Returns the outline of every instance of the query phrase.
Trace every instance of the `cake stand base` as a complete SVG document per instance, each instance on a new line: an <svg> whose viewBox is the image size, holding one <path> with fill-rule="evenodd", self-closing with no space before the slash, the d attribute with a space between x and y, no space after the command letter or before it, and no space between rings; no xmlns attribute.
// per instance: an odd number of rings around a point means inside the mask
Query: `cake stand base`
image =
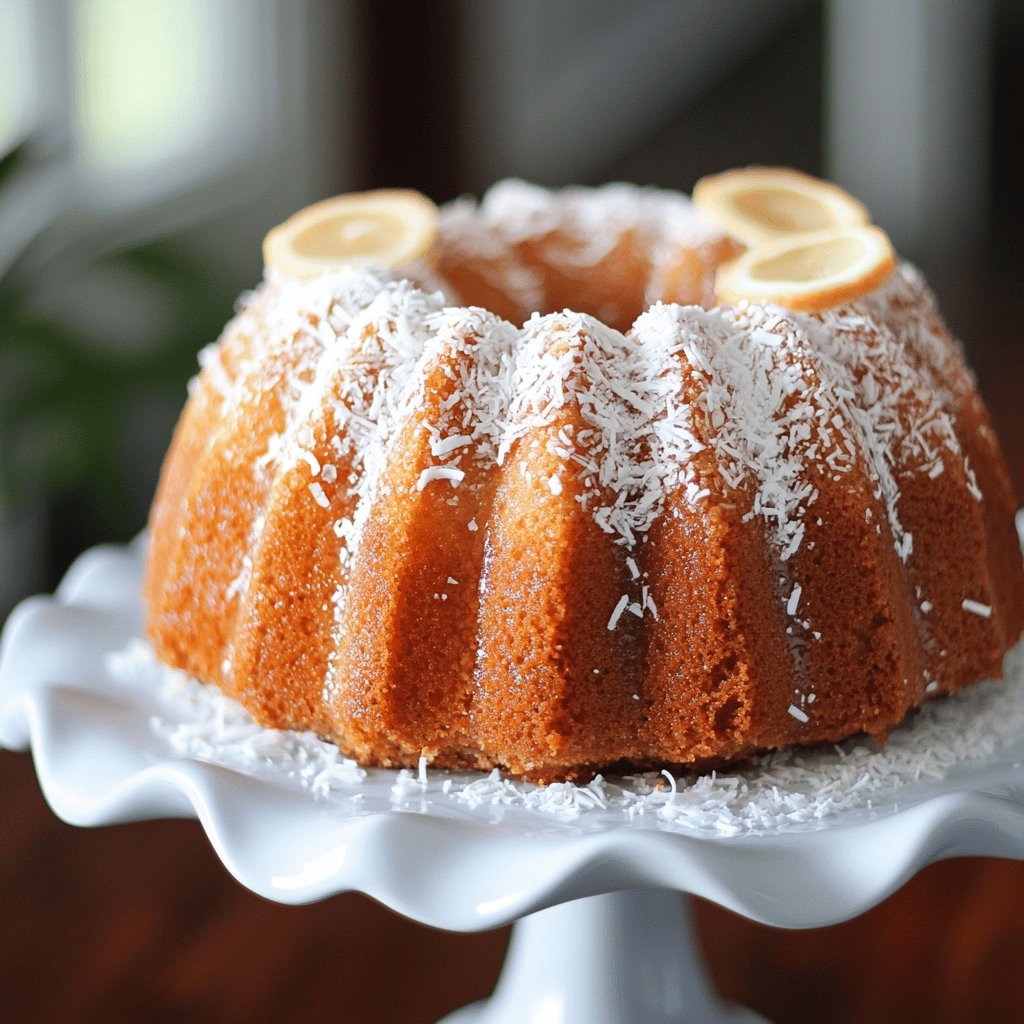
<svg viewBox="0 0 1024 1024"><path fill-rule="evenodd" d="M420 781L380 768L315 796L301 778L314 749L268 734L275 755L219 760L231 748L185 753L171 745L165 726L205 729L200 711L167 696L145 665L124 656L143 633L139 599L144 549L141 543L94 550L75 563L55 597L29 599L11 615L0 638L0 745L32 751L45 796L62 819L82 826L186 815L198 817L225 867L246 887L273 901L300 905L355 889L413 920L454 931L479 931L517 921L505 967L492 998L448 1017L447 1024L756 1024L758 1016L720 1003L705 977L681 892L704 897L762 924L790 928L818 927L855 917L885 899L926 864L958 855L1024 859L1024 667L1015 651L1002 687L980 687L917 718L912 733L928 744L905 744L896 729L886 755L865 752L853 779L876 778L864 801L804 821L808 781L795 784L784 820L779 820L775 784L766 823L734 839L650 811L634 815L602 805L574 814L545 815L524 805L454 802L441 772ZM834 792L856 752L822 752L811 778Z"/></svg>
<svg viewBox="0 0 1024 1024"><path fill-rule="evenodd" d="M447 1015L442 1024L685 1024L766 1024L763 1018L749 1011L720 1002L705 976L687 901L671 891L633 890L578 899L533 914L516 922L503 970L492 998Z"/></svg>

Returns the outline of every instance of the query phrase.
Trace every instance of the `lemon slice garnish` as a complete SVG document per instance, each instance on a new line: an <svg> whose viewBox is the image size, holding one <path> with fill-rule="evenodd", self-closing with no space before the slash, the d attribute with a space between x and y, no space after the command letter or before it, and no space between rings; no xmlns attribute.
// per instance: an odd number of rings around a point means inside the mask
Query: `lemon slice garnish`
<svg viewBox="0 0 1024 1024"><path fill-rule="evenodd" d="M715 289L718 299L731 303L745 300L762 303L773 303L795 310L815 312L852 300L878 287L895 267L896 259L892 244L884 231L872 225L855 225L794 236L748 250L736 259L722 266L716 276Z"/></svg>
<svg viewBox="0 0 1024 1024"><path fill-rule="evenodd" d="M702 178L693 190L693 202L710 215L731 235L748 246L758 245L785 237L843 226L870 223L870 217L865 207L839 186L789 168L750 167L732 170Z"/></svg>
<svg viewBox="0 0 1024 1024"><path fill-rule="evenodd" d="M263 240L264 264L290 278L306 279L349 265L401 266L419 260L431 251L438 236L438 209L425 195L411 190L380 190L337 196L306 207L269 232Z"/></svg>

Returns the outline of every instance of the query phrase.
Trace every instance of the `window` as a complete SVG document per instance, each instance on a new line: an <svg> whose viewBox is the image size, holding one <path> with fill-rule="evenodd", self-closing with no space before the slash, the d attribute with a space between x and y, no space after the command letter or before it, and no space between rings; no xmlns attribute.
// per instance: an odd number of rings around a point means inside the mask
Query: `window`
<svg viewBox="0 0 1024 1024"><path fill-rule="evenodd" d="M233 210L235 239L247 236L241 221L256 216L253 233L328 190L346 186L346 170L329 163L329 156L348 151L326 132L350 129L347 4L335 9L314 0L5 0L0 24L0 153L26 138L47 153L48 167L60 163L68 214L87 227L136 239L140 231L153 236L192 228ZM318 109L326 96L330 111Z"/></svg>
<svg viewBox="0 0 1024 1024"><path fill-rule="evenodd" d="M30 65L30 51L24 44L30 33L30 14L27 0L7 0L0 23L0 153L8 152L28 130L31 118L32 94L31 88L33 71Z"/></svg>
<svg viewBox="0 0 1024 1024"><path fill-rule="evenodd" d="M228 92L219 79L228 69L221 64L220 76L215 55L224 37L227 5L216 8L211 2L159 0L138 3L131 0L82 0L77 4L74 45L77 52L75 125L81 159L92 170L110 173L151 170L161 164L187 156L213 144L216 123L224 117Z"/></svg>

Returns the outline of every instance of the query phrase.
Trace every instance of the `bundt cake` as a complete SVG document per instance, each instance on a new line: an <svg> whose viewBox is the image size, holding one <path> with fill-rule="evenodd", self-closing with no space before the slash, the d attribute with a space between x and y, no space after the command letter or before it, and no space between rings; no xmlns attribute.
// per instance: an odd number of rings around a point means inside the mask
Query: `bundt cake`
<svg viewBox="0 0 1024 1024"><path fill-rule="evenodd" d="M315 730L364 764L502 769L535 780L578 778L612 766L707 766L790 744L816 744L863 732L880 737L926 699L1001 674L1002 657L1024 628L1024 572L1013 522L1016 505L997 441L964 359L917 270L883 252L846 292L815 286L858 260L867 217L860 204L833 211L828 185L785 171L730 193L748 171L706 180L696 198L624 185L551 191L512 181L434 212L415 193L373 192L307 211L267 236L267 276L201 360L152 505L145 590L149 635L159 658L235 696L262 725ZM804 282L792 295L757 294L773 267ZM744 238L743 218L761 225L801 213L769 238ZM385 256L363 244L384 221Z"/></svg>

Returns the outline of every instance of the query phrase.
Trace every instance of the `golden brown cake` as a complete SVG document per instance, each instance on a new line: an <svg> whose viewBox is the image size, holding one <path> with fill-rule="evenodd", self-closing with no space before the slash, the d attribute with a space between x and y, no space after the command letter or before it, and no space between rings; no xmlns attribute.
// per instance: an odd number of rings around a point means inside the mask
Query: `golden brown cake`
<svg viewBox="0 0 1024 1024"><path fill-rule="evenodd" d="M965 363L918 272L903 263L853 301L812 313L752 302L717 304L715 271L744 247L682 195L621 185L554 192L506 181L482 199L443 207L429 258L397 270L348 266L300 281L270 271L216 344L206 349L167 459L152 512L145 592L149 634L160 659L232 694L264 725L314 729L364 764L499 768L534 779L579 778L609 766L701 765L739 759L765 749L885 732L926 699L1001 674L1002 658L1024 628L1024 573L1013 522L1016 505L996 438Z"/></svg>

